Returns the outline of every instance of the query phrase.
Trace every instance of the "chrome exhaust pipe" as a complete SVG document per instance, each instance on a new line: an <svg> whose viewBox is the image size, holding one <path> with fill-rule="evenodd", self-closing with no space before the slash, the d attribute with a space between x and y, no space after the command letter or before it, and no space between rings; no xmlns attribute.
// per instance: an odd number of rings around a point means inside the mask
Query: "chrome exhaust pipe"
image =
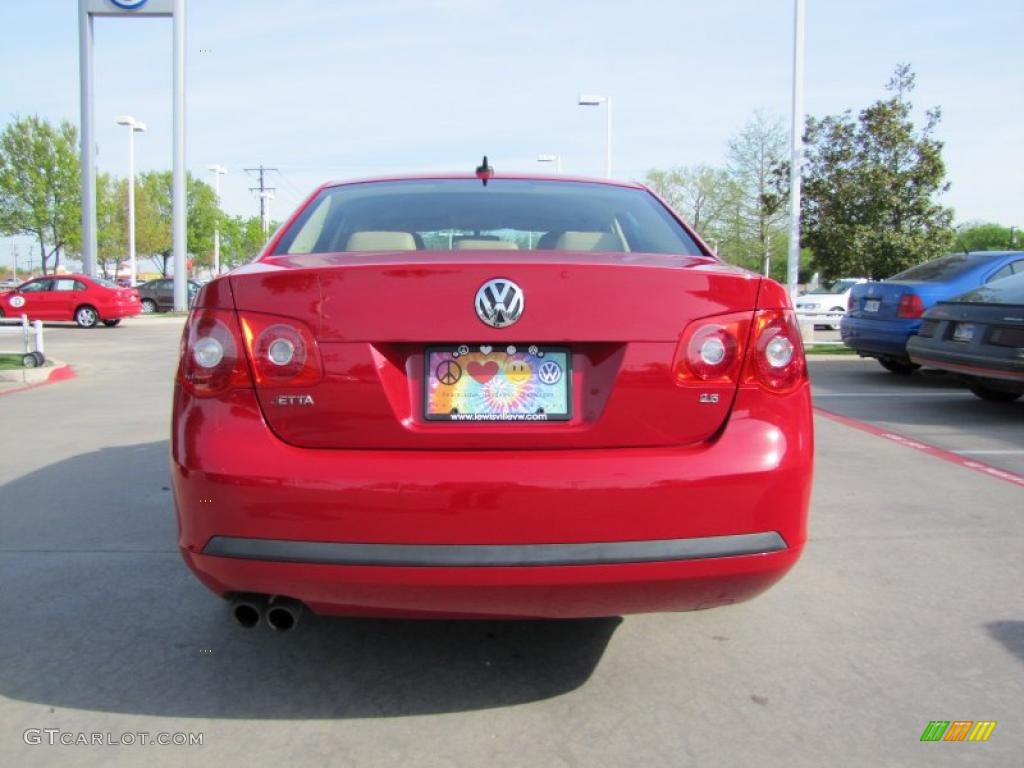
<svg viewBox="0 0 1024 768"><path fill-rule="evenodd" d="M231 610L234 620L243 628L250 629L258 625L264 615L266 599L259 595L240 595L231 602Z"/></svg>
<svg viewBox="0 0 1024 768"><path fill-rule="evenodd" d="M297 626L303 610L303 605L299 601L285 597L272 597L269 602L266 612L267 625L276 631L287 632L294 630Z"/></svg>

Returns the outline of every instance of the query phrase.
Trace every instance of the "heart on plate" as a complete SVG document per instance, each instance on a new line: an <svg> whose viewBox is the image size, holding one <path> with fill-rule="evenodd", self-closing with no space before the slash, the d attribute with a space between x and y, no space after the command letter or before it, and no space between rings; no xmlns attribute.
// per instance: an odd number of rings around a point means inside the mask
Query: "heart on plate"
<svg viewBox="0 0 1024 768"><path fill-rule="evenodd" d="M469 363L467 367L468 372L472 378L482 384L485 384L493 378L499 372L499 366L497 362L492 360L482 364L474 361Z"/></svg>
<svg viewBox="0 0 1024 768"><path fill-rule="evenodd" d="M491 353L493 348L491 345L482 345L480 348L480 352L486 355Z"/></svg>

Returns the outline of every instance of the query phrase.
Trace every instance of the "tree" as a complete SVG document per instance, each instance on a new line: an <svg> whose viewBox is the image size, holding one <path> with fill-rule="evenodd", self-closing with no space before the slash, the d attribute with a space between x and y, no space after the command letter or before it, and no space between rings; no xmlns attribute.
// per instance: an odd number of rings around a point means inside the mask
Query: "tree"
<svg viewBox="0 0 1024 768"><path fill-rule="evenodd" d="M857 274L881 279L907 267L942 255L952 246L951 211L935 202L935 196L948 188L941 152L943 144L932 135L942 116L938 108L928 110L923 128L915 129L909 95L914 86L914 75L908 65L900 64L886 87L892 95L862 110L855 120L848 110L840 115L808 119L805 138L807 148L802 209L802 244L813 249L815 267L828 279Z"/></svg>
<svg viewBox="0 0 1024 768"><path fill-rule="evenodd" d="M703 165L687 167L678 167L666 170L654 169L647 171L644 182L667 201L698 233L705 240L716 246L723 238L723 232L730 213L735 208L740 197L740 188L734 180L725 170Z"/></svg>
<svg viewBox="0 0 1024 768"><path fill-rule="evenodd" d="M257 255L267 242L262 230L261 220L259 216L244 217L240 216L224 217L221 227L221 255L222 263L229 267L234 267L251 260ZM271 230L276 230L277 224L271 222Z"/></svg>
<svg viewBox="0 0 1024 768"><path fill-rule="evenodd" d="M104 276L110 277L109 265L113 262L113 270L115 274L127 252L127 181L101 172L97 177L96 190L97 230L97 260Z"/></svg>
<svg viewBox="0 0 1024 768"><path fill-rule="evenodd" d="M35 115L9 123L0 136L0 232L6 235L28 235L34 237L39 245L43 274L47 273L51 257L54 270L59 264L61 251L79 250L81 237L80 182L77 129L65 120L56 127Z"/></svg>
<svg viewBox="0 0 1024 768"><path fill-rule="evenodd" d="M788 185L787 139L781 120L757 110L740 132L728 142L728 171L739 191L738 203L733 210L727 238L729 249L736 260L749 265L759 264L763 273L768 274L772 253L785 253L786 235L785 222L787 210L785 204Z"/></svg>
<svg viewBox="0 0 1024 768"><path fill-rule="evenodd" d="M152 257L159 267L162 275L166 277L169 263L173 251L172 234L172 205L173 179L171 171L153 171L140 174L136 187L136 240L138 252ZM210 186L188 174L187 178L186 249L197 265L209 265L212 261L213 233L221 216L214 191Z"/></svg>
<svg viewBox="0 0 1024 768"><path fill-rule="evenodd" d="M976 251L995 250L1015 250L1021 246L1021 236L1018 227L1005 227L995 223L979 222L969 222L957 228L955 247L960 250Z"/></svg>

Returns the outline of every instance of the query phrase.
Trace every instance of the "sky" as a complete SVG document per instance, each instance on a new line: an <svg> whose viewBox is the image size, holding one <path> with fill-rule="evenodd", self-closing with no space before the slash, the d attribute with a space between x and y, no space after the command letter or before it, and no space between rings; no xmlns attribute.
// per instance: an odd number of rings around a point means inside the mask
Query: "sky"
<svg viewBox="0 0 1024 768"><path fill-rule="evenodd" d="M278 189L270 211L276 220L291 212L314 187L325 180L408 172L474 169L485 153L497 171L550 171L536 162L537 154L559 154L565 173L600 176L604 173L605 108L577 106L579 93L608 94L613 100L613 176L639 180L649 168L724 163L728 140L760 109L790 124L793 35L793 0L632 0L372 0L187 0L187 166L208 182L210 163L228 167L221 189L223 207L230 214L256 214L255 178L243 170L261 164L279 169L267 182ZM910 62L918 78L912 100L919 118L930 106L943 108L939 129L951 188L941 201L955 209L956 221L984 220L1024 226L1024 1L1012 0L807 0L806 112L818 116L863 108L880 97L897 62ZM136 140L136 170L171 168L171 22L166 19L96 19L96 120L99 170L123 176L127 171L127 129L114 124L115 115L131 114L149 126ZM79 121L77 0L0 0L0 119L37 114L51 120ZM2 239L0 264L10 264L12 247L27 255L30 241Z"/></svg>

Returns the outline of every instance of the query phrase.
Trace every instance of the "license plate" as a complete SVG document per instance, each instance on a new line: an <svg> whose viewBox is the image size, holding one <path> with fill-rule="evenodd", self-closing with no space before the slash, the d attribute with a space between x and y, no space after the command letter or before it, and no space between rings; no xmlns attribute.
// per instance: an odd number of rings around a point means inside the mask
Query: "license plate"
<svg viewBox="0 0 1024 768"><path fill-rule="evenodd" d="M867 299L864 304L864 311L874 313L879 311L880 305L880 300L874 299Z"/></svg>
<svg viewBox="0 0 1024 768"><path fill-rule="evenodd" d="M568 348L533 345L511 345L501 346L464 344L456 346L430 347L425 352L425 375L424 416L429 420L483 422L506 422L563 421L571 418L571 354Z"/></svg>
<svg viewBox="0 0 1024 768"><path fill-rule="evenodd" d="M974 337L975 329L974 324L968 323L958 323L954 330L953 338L955 341L968 342L972 341Z"/></svg>

